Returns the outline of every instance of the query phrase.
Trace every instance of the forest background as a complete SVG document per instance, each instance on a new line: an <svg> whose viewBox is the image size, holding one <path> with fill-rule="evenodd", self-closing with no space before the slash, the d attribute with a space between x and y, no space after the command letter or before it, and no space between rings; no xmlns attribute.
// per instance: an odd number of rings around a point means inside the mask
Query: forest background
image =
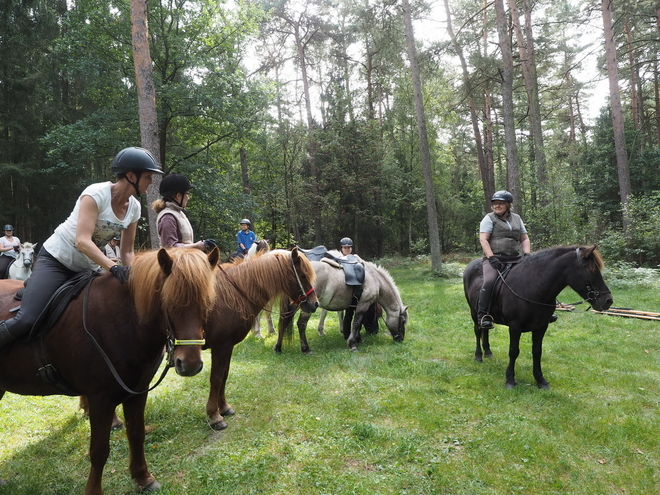
<svg viewBox="0 0 660 495"><path fill-rule="evenodd" d="M606 259L656 267L660 261L660 88L658 62L660 26L656 2L503 1L483 2L456 0L435 3L361 0L260 1L154 0L148 3L149 37L156 98L158 151L165 171L187 174L196 186L187 211L199 238L215 238L225 253L233 252L239 219L251 217L257 234L277 247L325 245L335 248L338 238L350 235L362 257L429 254L436 224L441 252L478 252L477 227L495 190L511 189L536 249L558 244L597 243ZM111 179L110 162L119 149L140 144L129 2L105 0L0 0L0 183L3 223L12 223L21 239L41 243L66 216L83 188L92 182ZM579 77L586 71L610 80L610 99L593 121L584 114L596 85ZM138 231L141 248L151 246L146 220ZM412 17L418 42L406 35L404 14ZM415 67L422 90L415 93Z"/></svg>

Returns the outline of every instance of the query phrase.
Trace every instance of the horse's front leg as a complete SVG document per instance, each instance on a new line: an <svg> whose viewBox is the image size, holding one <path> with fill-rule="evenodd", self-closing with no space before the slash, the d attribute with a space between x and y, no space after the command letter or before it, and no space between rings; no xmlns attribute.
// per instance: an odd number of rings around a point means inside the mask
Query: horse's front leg
<svg viewBox="0 0 660 495"><path fill-rule="evenodd" d="M509 329L510 342L509 349L509 364L506 370L506 389L513 389L517 384L515 377L515 362L520 353L519 344L521 332L510 328Z"/></svg>
<svg viewBox="0 0 660 495"><path fill-rule="evenodd" d="M280 304L280 314L278 326L278 337L274 349L276 353L281 353L283 340L285 335L289 330L289 328L292 324L294 316L298 308L283 300L282 300Z"/></svg>
<svg viewBox="0 0 660 495"><path fill-rule="evenodd" d="M548 382L543 376L541 364L542 350L542 342L547 329L547 324L540 330L532 332L532 346L533 368L533 373L537 383L537 386L541 389L549 389L551 388Z"/></svg>
<svg viewBox="0 0 660 495"><path fill-rule="evenodd" d="M358 305L357 309L356 307L350 334L348 337L347 342L349 350L357 351L357 347L356 344L361 341L360 335L360 331L365 314L368 306ZM345 317L345 326L347 323Z"/></svg>
<svg viewBox="0 0 660 495"><path fill-rule="evenodd" d="M311 353L306 336L306 329L308 321L311 317L311 313L306 313L301 311L301 313L297 322L299 333L301 349L301 353L307 354Z"/></svg>
<svg viewBox="0 0 660 495"><path fill-rule="evenodd" d="M89 417L89 405L88 400L86 396L79 396L79 407L83 412L83 416ZM124 424L122 420L118 417L116 409L113 414L112 424L111 429L114 430L123 428Z"/></svg>
<svg viewBox="0 0 660 495"><path fill-rule="evenodd" d="M474 359L478 362L483 362L483 356L481 342L482 340L483 330L475 320L474 326L474 330L476 341L475 355Z"/></svg>
<svg viewBox="0 0 660 495"><path fill-rule="evenodd" d="M129 469L131 476L138 486L141 491L150 491L158 489L161 485L149 471L146 462L144 448L145 433L144 414L148 393L134 395L124 401L123 406L124 415L126 423L126 431L129 444L130 456L130 460Z"/></svg>
<svg viewBox="0 0 660 495"><path fill-rule="evenodd" d="M109 439L113 413L115 409L115 405L103 398L89 398L90 436L90 447L89 451L91 466L85 490L85 495L100 495L103 493L102 486L102 481L103 471L109 455Z"/></svg>
<svg viewBox="0 0 660 495"><path fill-rule="evenodd" d="M212 363L210 377L210 388L209 395L206 407L206 412L209 424L212 429L219 431L228 427L223 416L235 415L235 410L226 402L225 393L225 388L230 366L231 357L233 350L233 346L226 344L224 345L215 345L212 349Z"/></svg>
<svg viewBox="0 0 660 495"><path fill-rule="evenodd" d="M324 324L326 316L328 312L326 309L322 308L319 320L318 329L318 334L321 336L325 336L326 334L324 330Z"/></svg>

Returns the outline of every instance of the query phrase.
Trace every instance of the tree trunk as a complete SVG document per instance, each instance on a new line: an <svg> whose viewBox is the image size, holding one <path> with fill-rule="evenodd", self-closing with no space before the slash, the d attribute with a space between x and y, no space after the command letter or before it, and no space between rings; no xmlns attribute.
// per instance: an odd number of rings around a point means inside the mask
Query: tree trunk
<svg viewBox="0 0 660 495"><path fill-rule="evenodd" d="M407 44L411 70L418 130L419 134L419 144L424 173L430 248L431 252L431 266L433 271L440 272L441 268L441 255L436 204L432 173L425 114L424 110L422 89L413 31L410 5L408 0L402 0L403 12Z"/></svg>
<svg viewBox="0 0 660 495"><path fill-rule="evenodd" d="M604 27L605 53L608 71L614 139L618 173L620 198L622 209L622 223L624 236L628 238L631 221L628 207L631 190L629 167L627 153L625 134L623 113L618 82L618 73L611 9L611 0L602 0L601 7Z"/></svg>
<svg viewBox="0 0 660 495"><path fill-rule="evenodd" d="M484 148L476 108L471 81L465 57L461 46L457 41L453 30L448 0L444 0L447 23L447 30L453 45L461 64L463 80L467 96L477 155L478 165L483 185L485 210L489 212L490 206L490 199L495 191L494 180L494 173L491 160L490 165L484 152ZM484 112L486 122L489 117L489 107L487 103L487 107Z"/></svg>
<svg viewBox="0 0 660 495"><path fill-rule="evenodd" d="M539 98L538 81L534 53L534 44L531 18L532 12L529 0L523 0L523 13L525 21L524 34L517 8L516 0L509 0L509 7L518 44L521 66L528 99L530 126L534 149L534 160L536 165L538 185L538 198L541 204L545 204L544 197L547 190L547 182L546 159L544 151L544 143Z"/></svg>
<svg viewBox="0 0 660 495"><path fill-rule="evenodd" d="M158 134L158 124L155 89L153 79L153 72L149 46L147 8L146 0L131 0L132 45L137 89L141 143L142 147L150 151L162 168ZM147 206L151 247L160 246L155 211ZM147 192L147 204L150 205L159 198L158 190L161 178L160 174L155 174L153 182Z"/></svg>
<svg viewBox="0 0 660 495"><path fill-rule="evenodd" d="M241 145L239 149L239 153L241 168L242 181L244 194L249 195L250 193L250 187L248 170L247 159L247 153L244 145Z"/></svg>
<svg viewBox="0 0 660 495"><path fill-rule="evenodd" d="M496 14L499 45L502 56L502 113L505 137L505 147L507 171L507 188L513 195L516 202L521 203L521 192L520 179L517 158L517 145L516 141L513 99L513 59L506 15L503 0L494 0Z"/></svg>

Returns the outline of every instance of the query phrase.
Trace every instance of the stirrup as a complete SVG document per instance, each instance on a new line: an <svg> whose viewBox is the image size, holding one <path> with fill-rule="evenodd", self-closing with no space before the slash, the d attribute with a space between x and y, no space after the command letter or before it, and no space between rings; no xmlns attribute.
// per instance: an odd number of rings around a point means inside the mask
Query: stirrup
<svg viewBox="0 0 660 495"><path fill-rule="evenodd" d="M493 317L489 314L484 314L479 321L479 327L483 329L492 329L494 326L494 322Z"/></svg>

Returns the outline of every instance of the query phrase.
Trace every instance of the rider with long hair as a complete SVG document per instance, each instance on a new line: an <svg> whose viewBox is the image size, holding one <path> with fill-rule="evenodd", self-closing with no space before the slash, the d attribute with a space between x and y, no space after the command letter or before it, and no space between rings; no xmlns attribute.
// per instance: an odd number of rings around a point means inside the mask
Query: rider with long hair
<svg viewBox="0 0 660 495"><path fill-rule="evenodd" d="M193 229L190 222L185 213L185 209L190 197L190 192L194 187L186 176L175 173L164 176L160 184L159 191L162 197L153 203L152 207L157 214L157 227L161 246L166 248L173 247L195 248L209 251L216 247L214 239L201 240L194 243Z"/></svg>
<svg viewBox="0 0 660 495"><path fill-rule="evenodd" d="M0 350L16 339L29 333L46 304L57 289L81 271L104 269L109 271L123 283L128 279L128 269L135 257L134 244L138 221L141 215L141 205L135 195L145 194L152 181L152 175L162 173L154 156L147 149L132 147L121 150L113 159L112 170L117 177L116 182L106 182L89 185L81 194L68 218L58 226L41 248L38 262L26 287L18 314L13 318L0 322ZM108 258L99 247L113 237L121 234L120 257L124 266L120 266Z"/></svg>
<svg viewBox="0 0 660 495"><path fill-rule="evenodd" d="M513 196L510 192L502 190L495 193L491 198L492 212L488 213L481 221L479 229L479 239L484 254L482 266L483 270L483 284L479 294L477 313L477 321L482 329L493 329L493 317L488 313L494 284L499 272L504 271L506 263L516 263L525 255L530 254L530 241L524 223L519 215L511 211Z"/></svg>

